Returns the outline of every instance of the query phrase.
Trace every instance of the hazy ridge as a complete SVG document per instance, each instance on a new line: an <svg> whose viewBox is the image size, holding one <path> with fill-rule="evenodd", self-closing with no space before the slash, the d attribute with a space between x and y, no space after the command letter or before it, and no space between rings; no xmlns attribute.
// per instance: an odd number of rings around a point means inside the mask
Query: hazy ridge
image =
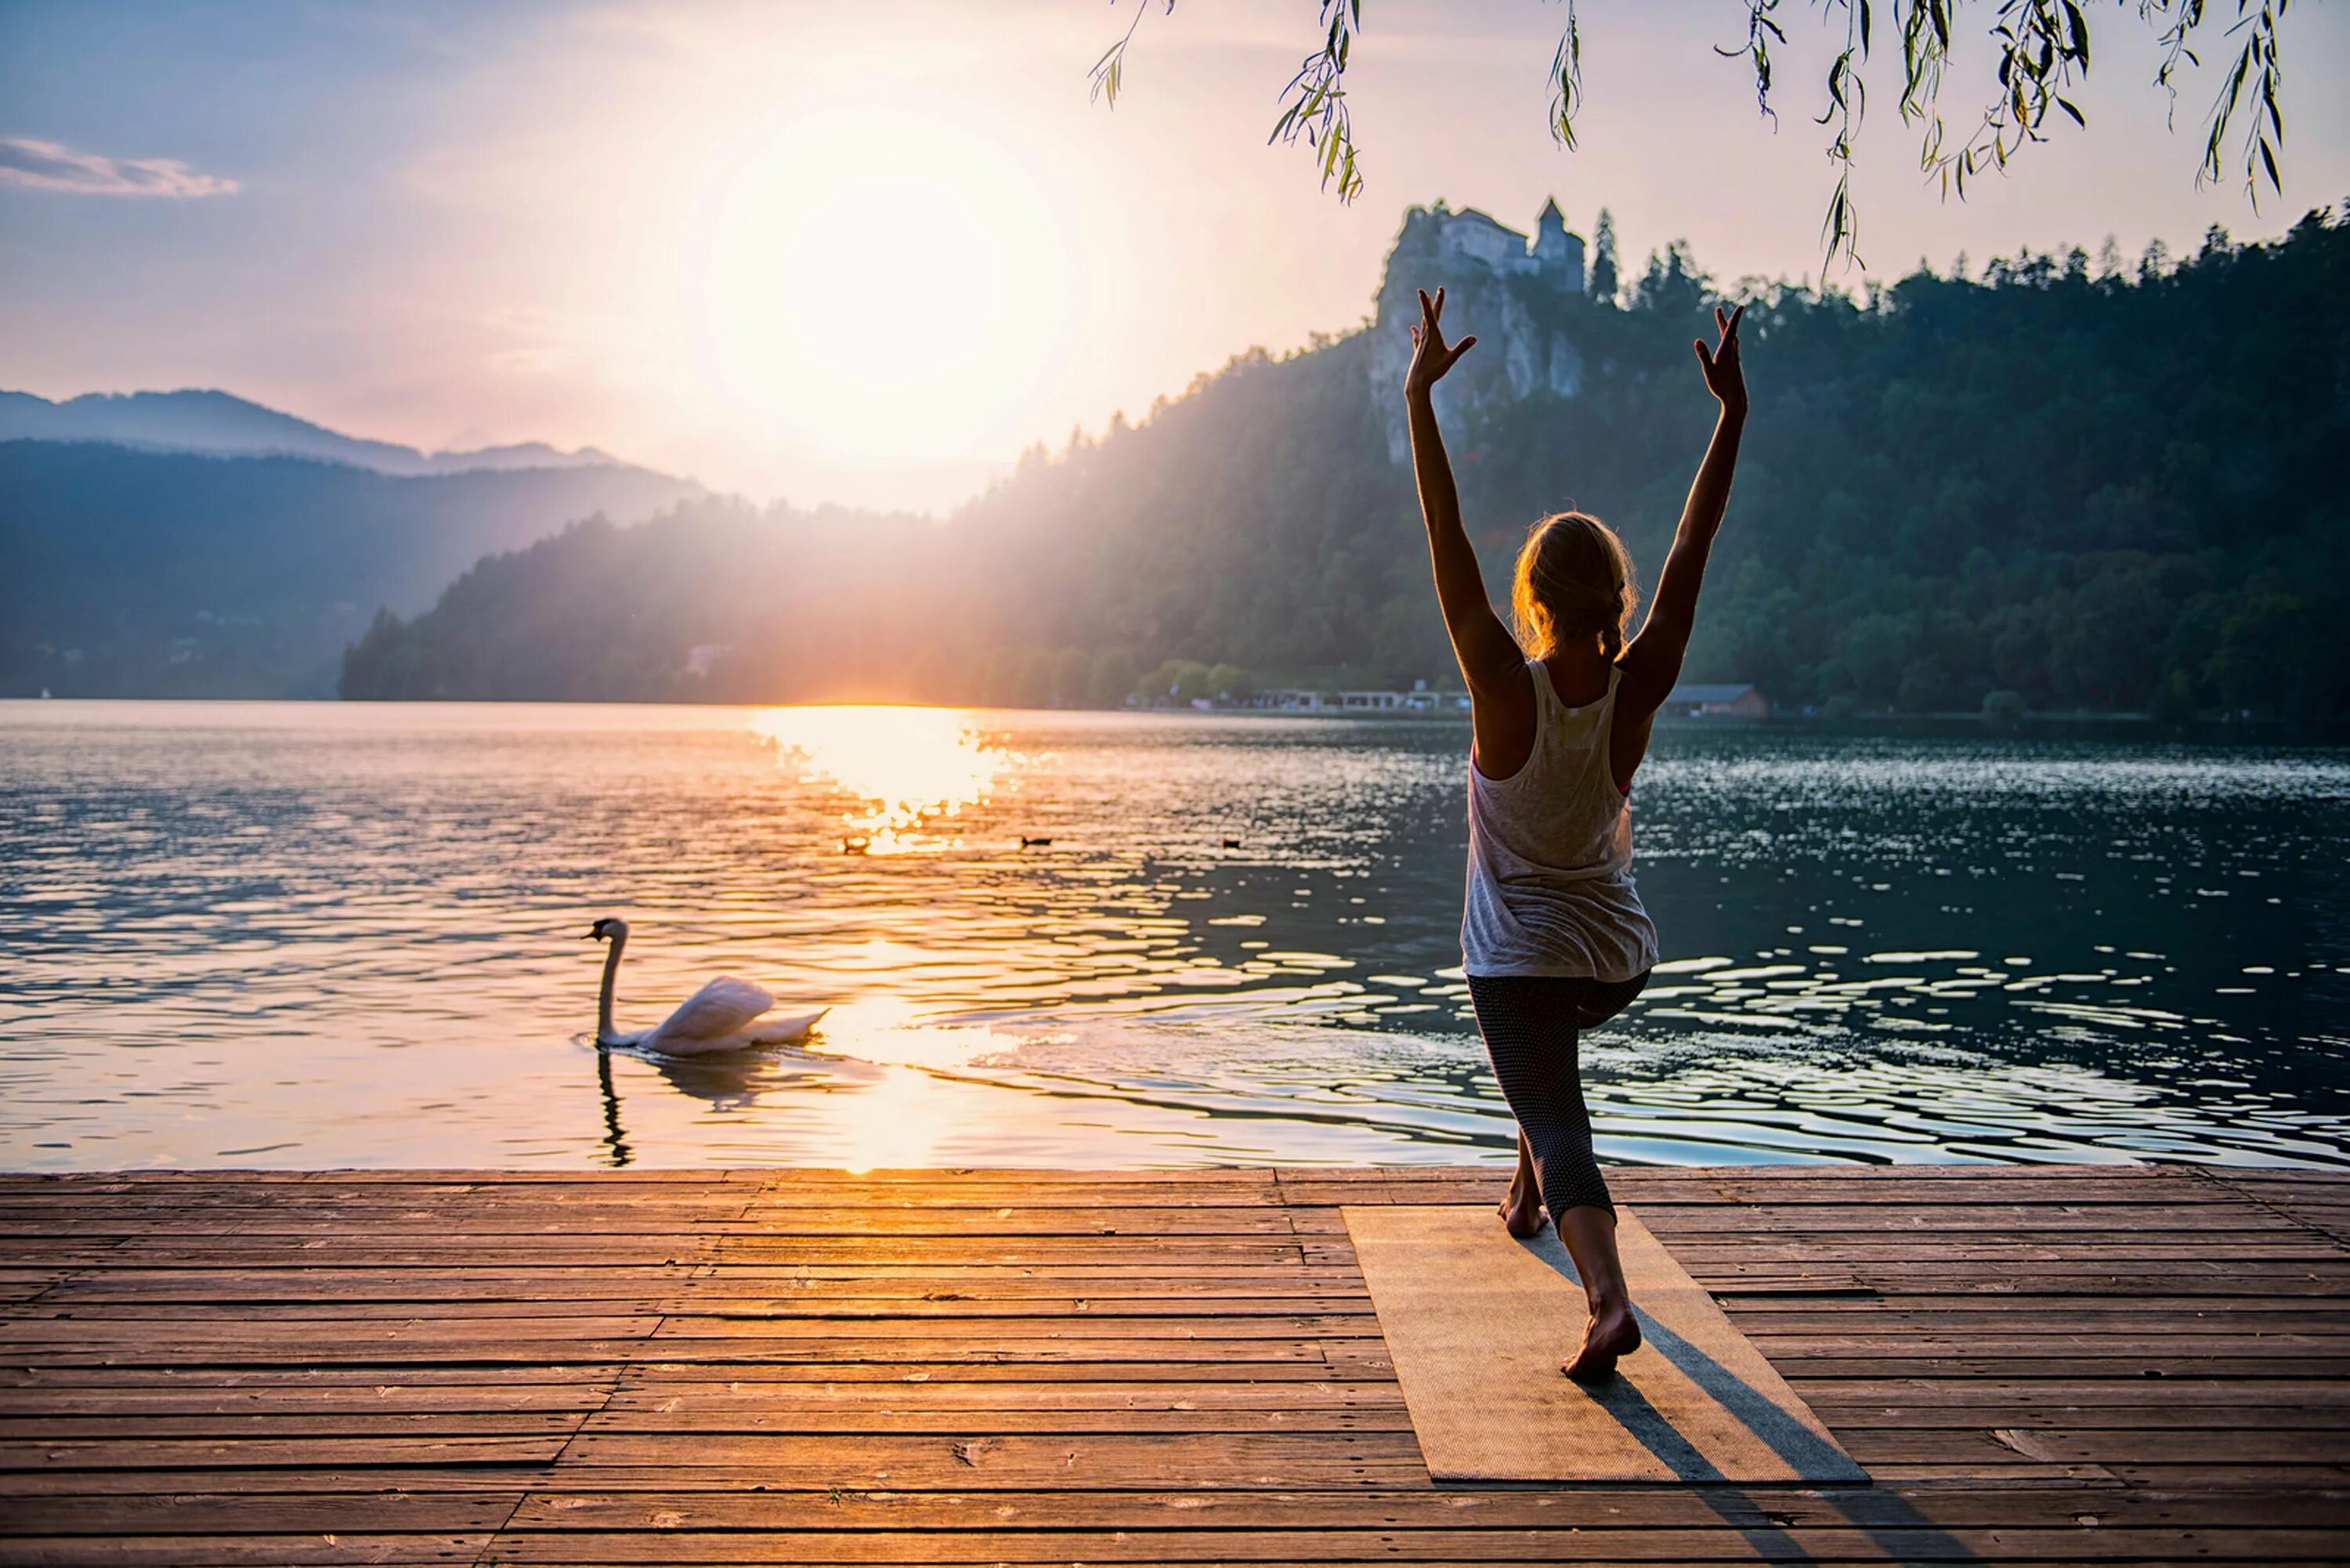
<svg viewBox="0 0 2350 1568"><path fill-rule="evenodd" d="M167 451L200 452L218 455L310 457L404 477L486 470L619 466L617 459L589 447L567 453L542 441L432 453L390 442L353 437L215 389L91 394L54 401L24 392L0 391L0 441L97 441Z"/></svg>
<svg viewBox="0 0 2350 1568"><path fill-rule="evenodd" d="M590 513L637 520L700 490L690 483L614 462L406 477L310 458L218 456L97 442L0 441L0 695L287 697L332 695L338 655L381 605L417 610L483 553L514 548Z"/></svg>

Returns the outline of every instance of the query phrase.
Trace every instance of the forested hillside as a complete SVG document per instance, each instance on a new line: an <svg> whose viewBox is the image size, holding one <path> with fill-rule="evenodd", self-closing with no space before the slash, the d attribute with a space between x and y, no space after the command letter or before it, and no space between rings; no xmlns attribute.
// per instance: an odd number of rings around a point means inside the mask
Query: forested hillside
<svg viewBox="0 0 2350 1568"><path fill-rule="evenodd" d="M2216 232L2190 259L2030 256L1958 277L1923 272L1858 299L1781 287L1753 298L1745 334L1755 413L1687 674L1757 682L1782 704L1899 711L1972 710L2001 691L2039 708L2337 717L2350 701L2350 515L2335 470L2350 436L2350 225L2320 213L2273 244L2237 247ZM477 570L416 622L382 618L347 662L344 691L353 696L907 698L970 701L1107 701L1170 659L1239 667L1261 680L1394 683L1450 679L1407 471L1388 459L1369 372L1370 338L1361 333L1277 358L1253 353L1103 437L1025 459L1016 474L942 524L691 505L636 529L585 528ZM1583 364L1581 386L1460 411L1451 435L1465 504L1498 597L1513 543L1542 512L1575 504L1617 524L1647 577L1659 563L1712 413L1690 356L1714 286L1676 249L1617 298L1545 298L1544 329L1566 333Z"/></svg>
<svg viewBox="0 0 2350 1568"><path fill-rule="evenodd" d="M857 513L759 510L735 500L693 501L633 529L594 518L521 551L484 560L451 587L430 613L407 623L386 610L344 659L345 697L577 700L886 701L932 693L980 700L990 692L941 659L947 650L993 647L995 627L973 622L985 600L964 590L953 560L959 539L949 524Z"/></svg>

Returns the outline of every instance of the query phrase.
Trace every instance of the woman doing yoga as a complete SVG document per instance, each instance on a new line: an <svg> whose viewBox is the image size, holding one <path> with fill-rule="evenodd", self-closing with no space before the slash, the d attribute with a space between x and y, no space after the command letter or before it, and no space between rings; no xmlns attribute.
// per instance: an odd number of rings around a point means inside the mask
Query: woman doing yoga
<svg viewBox="0 0 2350 1568"><path fill-rule="evenodd" d="M1657 958L1656 931L1634 888L1628 791L1648 743L1653 718L1679 675L1711 545L1726 507L1747 406L1739 352L1740 311L1715 311L1719 345L1694 347L1720 414L1640 633L1625 642L1636 597L1629 555L1608 526L1579 512L1560 513L1535 524L1517 558L1511 595L1514 636L1489 602L1431 404L1432 389L1476 339L1446 346L1440 326L1444 293L1422 293L1405 389L1414 466L1444 618L1472 700L1469 861L1462 941L1470 993L1495 1073L1520 1129L1518 1168L1502 1218L1514 1237L1535 1233L1546 1206L1586 1288L1591 1313L1580 1350L1562 1366L1570 1377L1603 1376L1641 1341L1616 1246L1614 1210L1596 1160L1578 1069L1578 1033L1617 1014L1641 990Z"/></svg>

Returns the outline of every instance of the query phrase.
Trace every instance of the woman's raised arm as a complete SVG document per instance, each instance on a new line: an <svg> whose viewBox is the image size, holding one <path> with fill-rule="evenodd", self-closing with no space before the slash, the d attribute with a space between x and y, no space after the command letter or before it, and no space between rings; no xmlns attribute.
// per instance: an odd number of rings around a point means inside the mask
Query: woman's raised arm
<svg viewBox="0 0 2350 1568"><path fill-rule="evenodd" d="M1692 487L1643 626L1622 657L1624 674L1619 705L1633 714L1653 714L1679 680L1711 547L1726 509L1748 406L1737 334L1744 306L1731 312L1714 311L1721 341L1711 353L1700 339L1694 346L1708 389L1720 404L1717 424Z"/></svg>
<svg viewBox="0 0 2350 1568"><path fill-rule="evenodd" d="M1432 388L1477 340L1472 335L1448 348L1439 327L1444 293L1440 287L1432 300L1425 290L1418 291L1423 318L1410 329L1415 351L1404 382L1415 477L1429 538L1437 592L1456 658L1473 697L1507 693L1504 701L1516 697L1523 687L1523 655L1488 599L1477 558L1461 521L1457 489L1432 406Z"/></svg>

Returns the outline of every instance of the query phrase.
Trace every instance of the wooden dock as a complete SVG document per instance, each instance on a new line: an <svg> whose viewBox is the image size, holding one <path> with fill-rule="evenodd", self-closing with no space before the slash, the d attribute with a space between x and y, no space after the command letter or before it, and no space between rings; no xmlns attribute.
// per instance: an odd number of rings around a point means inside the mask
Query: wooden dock
<svg viewBox="0 0 2350 1568"><path fill-rule="evenodd" d="M0 1563L1263 1563L1777 1561L2350 1561L2350 1178L2186 1167L1623 1170L1617 1189L1875 1479L1851 1487L1437 1488L1426 1474L1338 1210L1345 1203L1493 1201L1492 1169L518 1173L495 1171L0 1176Z"/></svg>

